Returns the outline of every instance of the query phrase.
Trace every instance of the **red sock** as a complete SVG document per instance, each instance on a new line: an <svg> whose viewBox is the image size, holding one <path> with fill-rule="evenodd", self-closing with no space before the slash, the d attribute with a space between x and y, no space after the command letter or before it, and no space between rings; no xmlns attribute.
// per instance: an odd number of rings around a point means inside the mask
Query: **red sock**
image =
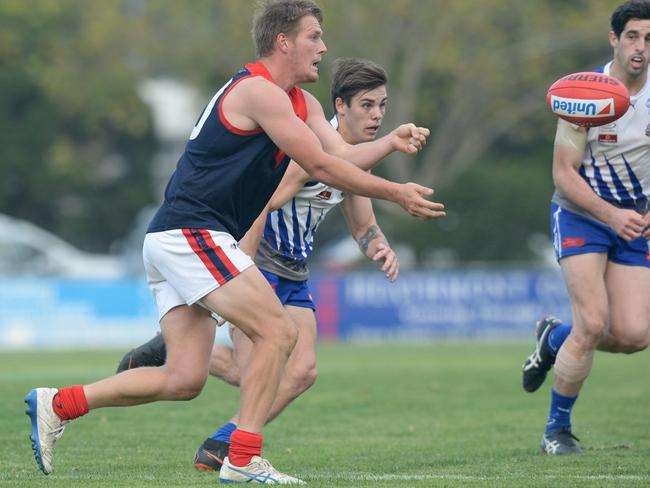
<svg viewBox="0 0 650 488"><path fill-rule="evenodd" d="M235 466L241 467L247 465L253 456L261 456L263 439L261 434L251 433L237 429L231 434L230 441L230 446L228 456L230 463Z"/></svg>
<svg viewBox="0 0 650 488"><path fill-rule="evenodd" d="M62 420L71 420L81 416L87 413L89 409L87 400L82 385L76 385L76 386L61 388L53 398L53 408L55 412L60 418Z"/></svg>

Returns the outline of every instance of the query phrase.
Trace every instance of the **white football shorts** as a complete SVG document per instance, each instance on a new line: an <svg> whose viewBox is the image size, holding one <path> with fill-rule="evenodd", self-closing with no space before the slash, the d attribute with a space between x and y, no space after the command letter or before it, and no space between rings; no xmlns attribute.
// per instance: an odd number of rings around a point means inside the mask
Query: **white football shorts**
<svg viewBox="0 0 650 488"><path fill-rule="evenodd" d="M254 264L251 258L242 251L233 237L228 233L202 229L178 229L146 234L143 247L143 260L148 284L153 294L159 312L159 320L174 307L185 304L190 305L198 302L209 293L238 275L243 271Z"/></svg>

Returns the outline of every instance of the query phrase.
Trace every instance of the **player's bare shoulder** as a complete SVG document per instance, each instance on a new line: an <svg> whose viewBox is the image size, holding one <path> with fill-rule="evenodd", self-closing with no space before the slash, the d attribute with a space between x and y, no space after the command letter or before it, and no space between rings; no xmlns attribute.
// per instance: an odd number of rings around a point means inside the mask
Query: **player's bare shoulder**
<svg viewBox="0 0 650 488"><path fill-rule="evenodd" d="M233 86L224 97L222 107L225 118L236 128L248 131L259 128L258 115L261 111L267 110L274 106L279 108L284 104L289 104L286 94L280 87L263 77L256 76L243 79Z"/></svg>

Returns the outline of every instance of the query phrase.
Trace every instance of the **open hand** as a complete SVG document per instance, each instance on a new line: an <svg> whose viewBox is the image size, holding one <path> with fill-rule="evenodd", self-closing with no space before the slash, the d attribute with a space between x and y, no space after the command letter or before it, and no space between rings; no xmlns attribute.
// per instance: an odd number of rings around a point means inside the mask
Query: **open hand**
<svg viewBox="0 0 650 488"><path fill-rule="evenodd" d="M394 282L398 276L399 270L399 262L396 254L386 242L381 242L376 245L375 251L371 258L375 262L384 260L380 270L386 275L386 276L390 282Z"/></svg>
<svg viewBox="0 0 650 488"><path fill-rule="evenodd" d="M441 203L434 202L425 198L430 196L434 193L433 189L421 186L415 183L406 183L401 186L401 196L399 203L407 212L413 216L424 220L437 219L445 216L444 205Z"/></svg>

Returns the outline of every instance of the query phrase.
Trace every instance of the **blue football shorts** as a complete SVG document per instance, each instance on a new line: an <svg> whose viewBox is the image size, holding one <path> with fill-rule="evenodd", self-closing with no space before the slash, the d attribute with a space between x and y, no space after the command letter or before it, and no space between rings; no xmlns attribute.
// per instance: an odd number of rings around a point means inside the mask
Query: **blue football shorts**
<svg viewBox="0 0 650 488"><path fill-rule="evenodd" d="M604 253L608 255L608 260L621 265L650 267L650 244L643 236L632 241L627 241L619 236L608 226L602 223L567 210L552 202L551 207L551 234L555 250L555 254L558 261L564 257L590 253Z"/></svg>
<svg viewBox="0 0 650 488"><path fill-rule="evenodd" d="M260 270L272 287L283 305L288 305L305 308L309 308L315 310L313 299L308 287L307 281L296 281L287 279L270 272L260 269Z"/></svg>

